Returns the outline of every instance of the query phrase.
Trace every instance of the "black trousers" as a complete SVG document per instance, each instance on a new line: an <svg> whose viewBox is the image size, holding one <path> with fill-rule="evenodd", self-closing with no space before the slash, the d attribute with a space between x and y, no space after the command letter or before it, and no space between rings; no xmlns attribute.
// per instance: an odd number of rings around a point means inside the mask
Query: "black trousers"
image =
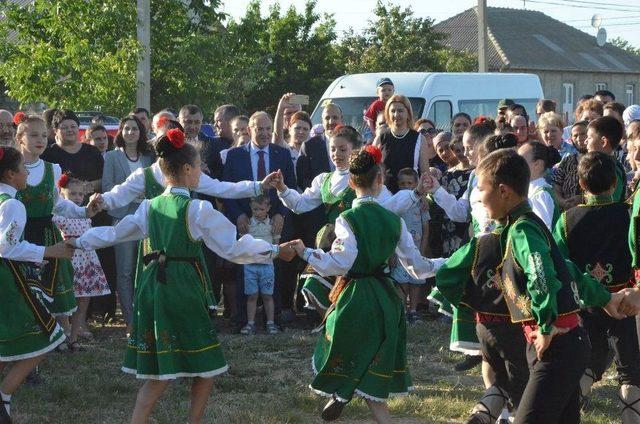
<svg viewBox="0 0 640 424"><path fill-rule="evenodd" d="M496 385L507 392L513 404L517 407L520 401L529 377L529 371L526 354L526 342L521 325L517 324L497 322L476 323L476 330L484 359L490 364L496 375Z"/></svg>
<svg viewBox="0 0 640 424"><path fill-rule="evenodd" d="M592 348L591 353L591 359L588 367L593 371L598 380L602 378L608 364L607 357L610 346L608 340L611 337L620 384L640 385L640 350L638 344L636 321L635 316L620 320L615 319L606 314L603 310L599 309L591 309L581 312L584 326L588 334Z"/></svg>
<svg viewBox="0 0 640 424"><path fill-rule="evenodd" d="M548 349L544 352L542 360L538 361L536 357L535 347L531 344L527 344L527 355L530 368L530 376L515 417L515 422L519 424L574 424L580 422L579 387L579 382L589 362L590 354L590 346L586 331L582 327L578 327L565 334L554 337Z"/></svg>

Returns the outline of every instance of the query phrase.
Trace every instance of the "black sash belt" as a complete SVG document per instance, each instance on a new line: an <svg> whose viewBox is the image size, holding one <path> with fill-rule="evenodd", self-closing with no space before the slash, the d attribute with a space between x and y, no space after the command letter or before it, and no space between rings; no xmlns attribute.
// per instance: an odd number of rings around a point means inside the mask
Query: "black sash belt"
<svg viewBox="0 0 640 424"><path fill-rule="evenodd" d="M162 284L166 284L166 266L168 262L182 262L189 263L195 266L198 262L198 257L183 257L167 256L164 250L157 250L143 256L143 262L146 267L152 262L156 262L158 267L156 273L156 277L158 282Z"/></svg>
<svg viewBox="0 0 640 424"><path fill-rule="evenodd" d="M17 262L2 258L5 264L13 275L13 278L18 290L24 298L28 306L32 311L36 320L42 329L50 336L52 335L56 327L56 320L38 298L29 286L29 282L25 279L20 270Z"/></svg>

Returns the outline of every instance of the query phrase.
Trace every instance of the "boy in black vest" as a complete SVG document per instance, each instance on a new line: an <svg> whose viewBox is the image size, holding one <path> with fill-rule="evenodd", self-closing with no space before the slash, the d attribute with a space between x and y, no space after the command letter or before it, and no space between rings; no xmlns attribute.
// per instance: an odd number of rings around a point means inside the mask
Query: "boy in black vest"
<svg viewBox="0 0 640 424"><path fill-rule="evenodd" d="M499 222L494 232L473 237L469 243L459 248L446 262L436 274L436 286L451 304L457 307L462 304L475 311L476 331L481 347L482 357L488 362L495 373L495 383L486 389L482 397L475 406L466 424L495 424L503 410L510 401L513 406L518 406L529 377L529 373L525 350L526 342L520 325L511 322L510 315L501 290L499 269L503 254L500 243L500 238L503 227Z"/></svg>
<svg viewBox="0 0 640 424"><path fill-rule="evenodd" d="M587 306L604 307L610 314L620 317L618 310L623 294L612 294L590 277L577 275L572 269L574 265L565 261L545 224L532 212L527 200L530 175L525 160L512 150L497 150L485 157L476 170L481 198L491 219L507 221L501 235L501 244L504 254L500 269L500 285L512 322L522 323L527 341L527 355L530 375L517 411L515 422L519 424L550 423L572 424L580 422L579 401L579 382L588 364L590 348L585 330L580 326L579 309L580 297Z"/></svg>
<svg viewBox="0 0 640 424"><path fill-rule="evenodd" d="M578 167L579 184L585 194L585 204L579 205L563 213L557 223L554 233L554 237L561 252L583 271L591 275L611 293L615 293L633 285L633 273L627 239L629 228L629 215L626 203L615 202L612 195L616 187L616 164L612 157L602 152L591 152L582 157ZM590 363L580 383L582 396L588 395L594 382L600 380L608 365L607 356L609 349L608 339L612 338L620 386L620 398L623 404L622 424L640 423L640 357L635 318L631 317L620 320L614 319L598 308L588 308L580 313L592 346Z"/></svg>

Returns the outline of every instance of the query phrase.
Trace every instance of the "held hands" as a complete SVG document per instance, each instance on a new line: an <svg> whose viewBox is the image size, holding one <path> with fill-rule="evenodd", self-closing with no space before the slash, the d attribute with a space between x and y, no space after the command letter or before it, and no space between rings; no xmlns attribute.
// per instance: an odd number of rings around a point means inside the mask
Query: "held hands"
<svg viewBox="0 0 640 424"><path fill-rule="evenodd" d="M284 178L280 169L279 171L273 172L274 176L272 180L271 181L271 188L275 188L278 192L278 193L282 193L288 189L288 188L284 182Z"/></svg>
<svg viewBox="0 0 640 424"><path fill-rule="evenodd" d="M640 314L640 288L635 287L633 288L629 288L622 290L615 294L622 294L622 299L619 305L617 310L618 312L627 316L637 315ZM606 309L605 309L608 313L610 312Z"/></svg>
<svg viewBox="0 0 640 424"><path fill-rule="evenodd" d="M297 253L296 252L292 247L292 243L296 243L291 241L279 245L279 253L278 258L287 262L289 262L295 257Z"/></svg>
<svg viewBox="0 0 640 424"><path fill-rule="evenodd" d="M293 250L293 256L297 255L301 257L302 257L303 253L305 249L305 246L302 240L298 239L297 240L293 240L282 244L280 246L281 252L283 247L287 248L288 251L290 248L292 252Z"/></svg>
<svg viewBox="0 0 640 424"><path fill-rule="evenodd" d="M271 173L266 176L261 182L261 188L263 193L266 193L269 189L276 188L278 187L275 184L279 177L281 179L283 178L281 173L280 170Z"/></svg>
<svg viewBox="0 0 640 424"><path fill-rule="evenodd" d="M621 305L625 297L625 292L624 290L617 293L612 294L609 302L603 309L612 317L616 319L621 319L626 318L626 314L621 311Z"/></svg>

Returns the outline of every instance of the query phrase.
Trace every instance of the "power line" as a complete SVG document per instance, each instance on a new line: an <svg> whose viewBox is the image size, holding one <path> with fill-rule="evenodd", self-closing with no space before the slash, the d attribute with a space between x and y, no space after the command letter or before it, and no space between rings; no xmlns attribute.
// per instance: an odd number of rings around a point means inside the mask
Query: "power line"
<svg viewBox="0 0 640 424"><path fill-rule="evenodd" d="M588 4L602 6L621 7L625 8L629 7L634 8L639 6L635 6L626 4L605 3L601 2L597 2L585 0L557 0L559 1L568 2L566 3Z"/></svg>
<svg viewBox="0 0 640 424"><path fill-rule="evenodd" d="M610 7L600 6L591 6L566 3L568 4L539 0L527 0L528 3L544 4L562 7L570 7L584 9L592 9L613 11L622 12L636 12L640 11L640 9L615 9Z"/></svg>

